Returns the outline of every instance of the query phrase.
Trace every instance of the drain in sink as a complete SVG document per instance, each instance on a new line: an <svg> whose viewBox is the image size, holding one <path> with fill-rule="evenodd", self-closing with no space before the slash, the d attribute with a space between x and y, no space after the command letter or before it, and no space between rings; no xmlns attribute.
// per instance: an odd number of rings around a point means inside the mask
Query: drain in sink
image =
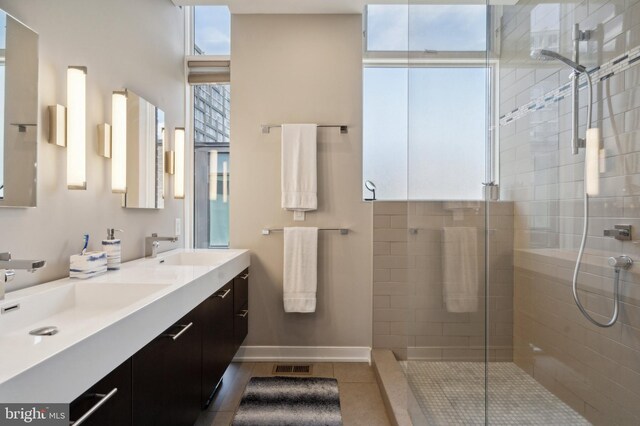
<svg viewBox="0 0 640 426"><path fill-rule="evenodd" d="M30 335L41 336L52 336L58 333L59 329L55 326L44 326L46 327L41 327L30 331L29 333Z"/></svg>

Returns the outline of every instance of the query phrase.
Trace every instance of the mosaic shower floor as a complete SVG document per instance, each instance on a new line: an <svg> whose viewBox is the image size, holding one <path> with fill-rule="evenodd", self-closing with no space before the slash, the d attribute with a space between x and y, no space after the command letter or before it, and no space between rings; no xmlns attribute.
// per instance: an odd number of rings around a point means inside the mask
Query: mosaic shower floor
<svg viewBox="0 0 640 426"><path fill-rule="evenodd" d="M430 425L452 426L456 425L484 425L484 406L485 402L484 381L485 368L482 362L456 362L402 361L401 365L407 375L410 386L422 410ZM591 425L583 417L550 392L525 372L513 363L507 362L497 362L489 364L489 425Z"/></svg>

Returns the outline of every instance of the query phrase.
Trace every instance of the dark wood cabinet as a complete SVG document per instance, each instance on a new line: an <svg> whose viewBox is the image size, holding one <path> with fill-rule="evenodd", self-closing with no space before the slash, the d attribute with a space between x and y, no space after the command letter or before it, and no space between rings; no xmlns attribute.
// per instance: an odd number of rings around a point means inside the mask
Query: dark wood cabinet
<svg viewBox="0 0 640 426"><path fill-rule="evenodd" d="M131 359L130 358L93 386L70 404L70 420L76 422L85 415L85 419L82 424L88 426L111 426L115 425L128 426L132 425L131 406L132 391L131 386L131 375L132 371Z"/></svg>
<svg viewBox="0 0 640 426"><path fill-rule="evenodd" d="M197 307L145 346L125 362L71 403L70 414L72 420L76 421L89 412L83 425L92 426L147 426L192 426L198 417L202 408L208 404L224 373L247 334L248 326L248 282L249 273L248 268L209 297Z"/></svg>
<svg viewBox="0 0 640 426"><path fill-rule="evenodd" d="M233 283L234 285L234 354L243 342L248 332L248 320L249 316L248 295L249 272L248 268L234 279Z"/></svg>
<svg viewBox="0 0 640 426"><path fill-rule="evenodd" d="M202 406L208 405L210 399L235 353L233 316L234 310L234 293L233 280L201 304L200 313L203 325L202 334L202 387L201 398Z"/></svg>
<svg viewBox="0 0 640 426"><path fill-rule="evenodd" d="M185 425L191 426L200 412L201 354L201 324L196 311L192 311L134 355L132 359L132 379L133 395L132 412L134 425L142 425L146 424L174 426Z"/></svg>

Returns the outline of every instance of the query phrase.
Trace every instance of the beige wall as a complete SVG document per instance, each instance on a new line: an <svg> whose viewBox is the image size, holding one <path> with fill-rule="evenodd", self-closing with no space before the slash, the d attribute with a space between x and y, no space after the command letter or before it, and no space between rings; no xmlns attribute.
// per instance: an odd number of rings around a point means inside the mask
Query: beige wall
<svg viewBox="0 0 640 426"><path fill-rule="evenodd" d="M362 110L361 15L232 15L231 122L231 245L251 249L251 317L249 335L245 345L286 346L371 346L371 205L361 201ZM260 124L286 122L347 123L350 132L343 136L335 129L320 129L318 135L318 211L308 213L306 223L293 222L291 213L280 209L280 129L274 129L267 135L261 133ZM318 304L316 314L284 314L282 295L283 234L278 233L262 237L261 230L264 226L280 227L294 225L327 227L346 226L353 231L344 237L335 232L321 232L319 240Z"/></svg>
<svg viewBox="0 0 640 426"><path fill-rule="evenodd" d="M184 20L183 11L168 1L142 0L83 1L63 0L48 2L33 0L0 0L0 7L38 32L40 52L38 156L38 207L30 209L0 209L0 251L11 251L16 258L39 258L47 260L48 266L34 275L19 271L9 290L47 281L68 275L69 256L81 249L82 233L91 234L91 248L99 248L99 241L105 237L107 227L123 228L126 232L123 236L123 259L128 260L144 256L144 236L152 233L173 234L175 218L182 218L182 202L169 199L164 210L126 210L121 207L121 196L110 192L110 161L97 155L97 124L110 121L111 91L123 88L132 89L165 111L169 128L184 125ZM69 191L66 187L66 150L47 143L48 124L47 105L66 104L66 70L68 65L84 65L88 67L87 90L87 191Z"/></svg>

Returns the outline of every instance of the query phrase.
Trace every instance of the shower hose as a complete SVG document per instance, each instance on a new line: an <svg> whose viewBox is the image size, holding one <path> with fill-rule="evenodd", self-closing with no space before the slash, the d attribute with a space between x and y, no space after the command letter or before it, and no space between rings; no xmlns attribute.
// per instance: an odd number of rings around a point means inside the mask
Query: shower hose
<svg viewBox="0 0 640 426"><path fill-rule="evenodd" d="M615 266L614 291L613 297L614 299L614 306L613 313L609 321L602 323L594 319L583 306L579 298L578 291L578 279L579 271L586 243L588 230L589 216L589 196L587 192L586 183L587 177L585 168L584 201L584 221L582 237L573 275L572 286L573 297L577 306L581 312L590 322L599 327L606 328L613 326L617 322L619 311L619 287L620 267ZM592 105L592 81L589 73L586 71L582 73L586 76L588 87L587 129L591 127ZM579 78L579 75L574 74L574 78Z"/></svg>

